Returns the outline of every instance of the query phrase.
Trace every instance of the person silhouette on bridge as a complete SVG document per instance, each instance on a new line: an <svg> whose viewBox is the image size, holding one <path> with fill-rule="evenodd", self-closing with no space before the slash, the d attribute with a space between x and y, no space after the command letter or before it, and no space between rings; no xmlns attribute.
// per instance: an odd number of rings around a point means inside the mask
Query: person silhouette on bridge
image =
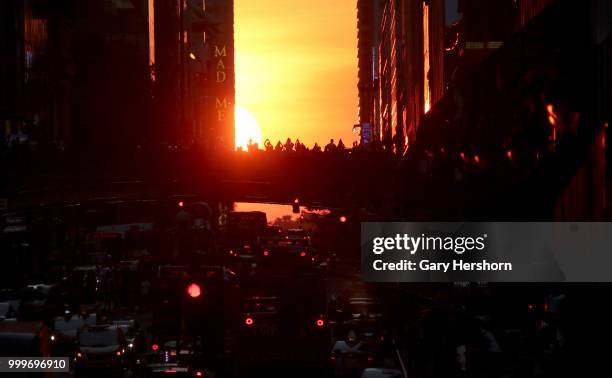
<svg viewBox="0 0 612 378"><path fill-rule="evenodd" d="M284 149L286 152L293 151L294 144L293 143L291 140L291 138L287 138L286 142L284 146Z"/></svg>
<svg viewBox="0 0 612 378"><path fill-rule="evenodd" d="M317 153L322 151L320 146L315 141L315 143L312 149L313 152L317 152Z"/></svg>
<svg viewBox="0 0 612 378"><path fill-rule="evenodd" d="M283 146L280 140L279 140L276 145L275 147L275 151L279 152L283 150Z"/></svg>
<svg viewBox="0 0 612 378"><path fill-rule="evenodd" d="M258 143L254 143L252 139L250 138L248 142L247 149L248 152L257 152L259 149Z"/></svg>
<svg viewBox="0 0 612 378"><path fill-rule="evenodd" d="M330 141L325 147L325 152L332 152L336 150L336 145L334 143L334 139L330 139Z"/></svg>
<svg viewBox="0 0 612 378"><path fill-rule="evenodd" d="M341 152L343 152L345 150L345 146L342 140L343 139L339 139L338 145L337 146L337 150Z"/></svg>
<svg viewBox="0 0 612 378"><path fill-rule="evenodd" d="M274 150L274 146L271 143L269 139L266 139L264 143L264 145L266 152L270 152Z"/></svg>

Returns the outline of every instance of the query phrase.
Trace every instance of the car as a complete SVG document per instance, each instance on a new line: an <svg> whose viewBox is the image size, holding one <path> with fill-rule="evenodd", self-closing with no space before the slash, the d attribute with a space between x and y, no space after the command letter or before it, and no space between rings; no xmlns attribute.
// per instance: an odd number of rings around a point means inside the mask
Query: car
<svg viewBox="0 0 612 378"><path fill-rule="evenodd" d="M74 351L77 334L81 329L87 325L82 316L67 314L62 317L56 317L51 324L51 333L49 337L51 343L52 353L55 355L65 355L63 354L71 355Z"/></svg>
<svg viewBox="0 0 612 378"><path fill-rule="evenodd" d="M260 257L260 261L268 262L275 261L275 262L282 261L291 264L311 264L315 262L317 257L312 247L310 246L308 241L301 238L289 238L289 236L282 237L272 237L260 238L258 253Z"/></svg>
<svg viewBox="0 0 612 378"><path fill-rule="evenodd" d="M372 365L374 361L374 354L365 342L358 341L354 332L351 332L346 340L338 340L335 342L330 355L330 360L333 372L336 376L349 375L353 376L361 372Z"/></svg>
<svg viewBox="0 0 612 378"><path fill-rule="evenodd" d="M111 369L117 371L123 370L125 366L126 341L121 328L107 324L105 325L90 326L83 329L77 334L77 346L74 354L75 370L79 372L90 369Z"/></svg>
<svg viewBox="0 0 612 378"><path fill-rule="evenodd" d="M262 337L267 338L278 336L280 321L278 306L279 299L274 296L253 296L243 300L242 311L242 324L241 335L258 339Z"/></svg>
<svg viewBox="0 0 612 378"><path fill-rule="evenodd" d="M143 349L144 340L144 336L142 333L135 320L131 319L129 320L116 320L112 322L113 325L120 328L123 332L126 339L127 347L126 354L132 356L136 355L137 353Z"/></svg>
<svg viewBox="0 0 612 378"><path fill-rule="evenodd" d="M353 325L369 326L371 328L382 322L382 305L376 299L369 297L351 297L348 301L348 305L346 309L350 317L347 322Z"/></svg>
<svg viewBox="0 0 612 378"><path fill-rule="evenodd" d="M21 357L25 356L34 357L49 357L48 352L50 348L49 344L48 329L44 323L40 321L23 321L5 320L0 322L0 355L7 357Z"/></svg>
<svg viewBox="0 0 612 378"><path fill-rule="evenodd" d="M170 373L172 377L206 377L211 376L208 370L198 364L202 361L201 350L201 346L198 342L188 341L178 342L175 340L168 340L160 344L152 343L151 350L140 363L140 369L145 377L166 376Z"/></svg>
<svg viewBox="0 0 612 378"><path fill-rule="evenodd" d="M19 294L20 299L19 312L18 317L22 320L42 320L46 321L51 320L53 316L61 314L64 307L65 298L65 294L59 285L52 285L40 283L29 285L22 289Z"/></svg>

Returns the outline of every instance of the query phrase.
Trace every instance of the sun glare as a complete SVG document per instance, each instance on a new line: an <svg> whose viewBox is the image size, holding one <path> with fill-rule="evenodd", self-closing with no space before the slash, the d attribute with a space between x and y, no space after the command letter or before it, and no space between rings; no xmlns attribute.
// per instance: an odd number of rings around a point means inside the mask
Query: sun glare
<svg viewBox="0 0 612 378"><path fill-rule="evenodd" d="M262 139L260 126L254 116L246 109L237 105L235 107L235 142L236 148L241 147L246 151L249 140L258 144L261 149L262 145Z"/></svg>

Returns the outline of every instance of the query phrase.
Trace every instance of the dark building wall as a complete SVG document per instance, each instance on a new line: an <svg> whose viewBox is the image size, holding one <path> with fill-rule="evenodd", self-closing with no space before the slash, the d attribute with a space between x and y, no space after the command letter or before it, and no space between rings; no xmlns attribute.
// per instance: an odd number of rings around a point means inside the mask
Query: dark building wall
<svg viewBox="0 0 612 378"><path fill-rule="evenodd" d="M161 142L175 143L181 138L180 127L181 120L180 115L181 106L180 99L180 68L179 33L180 24L179 13L179 0L155 0L155 62L154 105L153 111L155 115L155 127L157 139Z"/></svg>
<svg viewBox="0 0 612 378"><path fill-rule="evenodd" d="M18 63L19 59L19 44L21 40L19 33L17 20L22 11L18 1L14 0L0 1L0 123L1 130L0 135L11 132L11 127L12 123L16 118L16 95L18 91L18 84L21 74Z"/></svg>
<svg viewBox="0 0 612 378"><path fill-rule="evenodd" d="M465 52L462 63L468 74L470 70L501 46L503 42L525 25L554 0L494 0L490 1L474 0L460 0L458 4L458 11L463 15L462 28Z"/></svg>
<svg viewBox="0 0 612 378"><path fill-rule="evenodd" d="M74 58L76 65L76 74L73 80L76 94L74 98L74 135L78 144L87 145L134 145L145 142L149 137L148 129L150 104L150 81L148 62L148 35L146 2L133 2L131 8L117 8L113 2L95 0L86 2L76 2L75 25L73 30Z"/></svg>
<svg viewBox="0 0 612 378"><path fill-rule="evenodd" d="M135 144L147 138L147 112L150 87L148 79L146 4L144 0L121 2L102 0L79 1L75 0L17 0L2 2L2 39L3 49L2 66L3 96L2 105L8 115L0 117L24 125L29 138L42 144L61 143L78 145L84 147L100 144Z"/></svg>

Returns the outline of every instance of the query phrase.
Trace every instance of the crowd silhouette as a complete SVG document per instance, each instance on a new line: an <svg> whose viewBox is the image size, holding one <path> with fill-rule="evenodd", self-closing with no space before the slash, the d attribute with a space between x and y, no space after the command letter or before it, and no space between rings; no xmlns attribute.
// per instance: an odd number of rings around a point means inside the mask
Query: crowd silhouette
<svg viewBox="0 0 612 378"><path fill-rule="evenodd" d="M298 138L294 142L291 138L287 138L284 144L280 139L274 145L270 139L266 139L261 147L251 139L248 142L246 150L242 146L237 147L237 152L249 152L253 153L257 152L274 153L336 153L341 154L353 151L385 151L381 143L373 142L366 144L361 144L355 141L349 149L340 138L336 144L335 139L331 139L323 147L316 142L310 148Z"/></svg>

